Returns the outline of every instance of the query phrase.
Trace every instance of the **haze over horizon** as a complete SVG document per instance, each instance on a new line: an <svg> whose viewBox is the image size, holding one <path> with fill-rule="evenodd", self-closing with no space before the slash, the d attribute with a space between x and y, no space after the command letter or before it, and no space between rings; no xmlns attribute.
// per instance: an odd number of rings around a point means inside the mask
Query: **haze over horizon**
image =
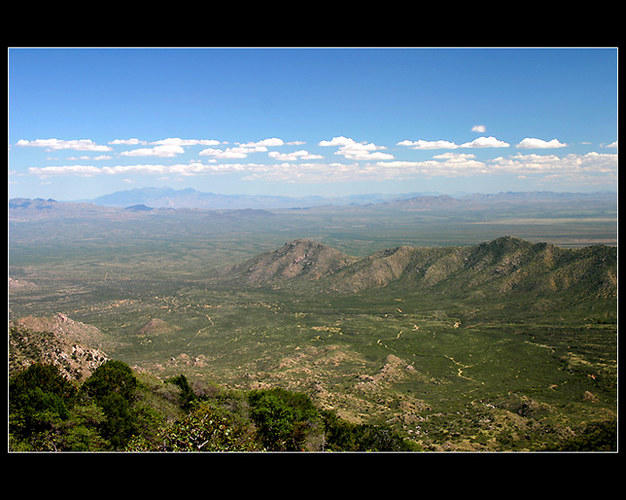
<svg viewBox="0 0 626 500"><path fill-rule="evenodd" d="M205 193L329 197L363 194L439 193L443 194L545 191L564 192L616 191L617 187L617 48L476 49L372 48L285 48L99 49L9 48L9 197L51 198L59 200L91 199L122 190L150 187L192 188Z"/></svg>

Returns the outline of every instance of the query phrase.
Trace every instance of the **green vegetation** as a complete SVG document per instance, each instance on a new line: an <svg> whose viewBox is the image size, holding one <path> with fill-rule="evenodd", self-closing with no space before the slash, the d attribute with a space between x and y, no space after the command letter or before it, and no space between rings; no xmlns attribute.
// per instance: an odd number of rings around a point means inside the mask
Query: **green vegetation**
<svg viewBox="0 0 626 500"><path fill-rule="evenodd" d="M326 449L337 451L396 451L413 449L391 429L372 426L354 426L327 412L320 412L306 395L277 388L244 392L219 389L211 394L197 395L183 374L163 382L148 378L142 381L125 363L113 360L101 365L84 383L77 385L67 381L53 365L34 364L10 378L10 451L132 451L137 452L160 451L318 451Z"/></svg>

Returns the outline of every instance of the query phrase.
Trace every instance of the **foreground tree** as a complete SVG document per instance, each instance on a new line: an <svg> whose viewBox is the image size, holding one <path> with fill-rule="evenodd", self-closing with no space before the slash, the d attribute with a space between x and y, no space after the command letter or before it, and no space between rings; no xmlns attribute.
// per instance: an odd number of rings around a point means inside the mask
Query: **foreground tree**
<svg viewBox="0 0 626 500"><path fill-rule="evenodd" d="M81 388L83 397L94 402L102 411L106 418L101 426L102 435L107 439L113 449L123 449L136 431L137 415L133 408L133 404L137 397L137 379L128 365L119 361L111 360L99 366L85 382Z"/></svg>
<svg viewBox="0 0 626 500"><path fill-rule="evenodd" d="M58 436L62 433L63 423L68 420L76 393L76 387L63 377L56 366L36 363L30 366L9 380L9 417L10 445L12 449L58 450Z"/></svg>

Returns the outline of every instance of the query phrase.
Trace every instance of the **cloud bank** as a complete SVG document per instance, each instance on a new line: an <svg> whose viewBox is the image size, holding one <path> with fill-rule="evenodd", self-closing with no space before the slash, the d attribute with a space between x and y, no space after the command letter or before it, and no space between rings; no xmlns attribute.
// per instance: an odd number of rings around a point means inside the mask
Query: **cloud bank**
<svg viewBox="0 0 626 500"><path fill-rule="evenodd" d="M68 150L87 151L113 151L112 145L122 149L112 155L68 157L76 161L111 161L111 165L73 164L28 167L27 173L43 179L58 176L111 176L148 175L185 177L203 175L239 174L243 180L260 180L290 183L322 183L370 180L374 181L440 177L447 178L491 175L512 175L522 178L533 177L549 179L562 179L566 182L617 182L617 153L556 154L522 153L504 155L489 159L478 159L479 150L491 148L505 149L512 147L509 143L492 136L483 136L461 144L446 140L405 140L395 143L397 151L416 150L432 150L431 157L417 161L399 159L384 146L343 136L335 136L316 143L322 153L327 149L330 155L324 155L308 149L284 150L285 147L303 145L303 141L286 141L275 137L254 141L229 143L213 139L192 139L170 138L149 142L135 138L111 140L106 147L87 139L74 140L42 139L17 141L16 146L43 148L50 151ZM517 150L566 148L568 145L556 139L546 140L526 137L515 146ZM142 157L163 158L163 162L150 161L146 163L123 164L123 160ZM175 159L184 153L192 154L192 159L188 163ZM476 153L462 150L474 149ZM254 154L254 161L247 161Z"/></svg>

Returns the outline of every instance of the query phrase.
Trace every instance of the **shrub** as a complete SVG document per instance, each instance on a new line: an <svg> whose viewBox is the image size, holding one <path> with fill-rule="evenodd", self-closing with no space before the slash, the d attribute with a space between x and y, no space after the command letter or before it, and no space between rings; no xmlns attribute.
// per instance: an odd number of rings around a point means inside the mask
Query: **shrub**
<svg viewBox="0 0 626 500"><path fill-rule="evenodd" d="M267 449L273 451L296 451L310 448L315 443L323 440L315 439L316 435L323 434L323 428L318 411L307 396L301 393L293 392L278 388L251 391L248 398L251 406L251 417L256 425L262 442Z"/></svg>
<svg viewBox="0 0 626 500"><path fill-rule="evenodd" d="M101 401L105 399L112 393L116 393L128 402L133 401L137 384L137 380L129 366L122 362L114 360L110 360L99 366L84 383L81 389L90 397L97 401Z"/></svg>
<svg viewBox="0 0 626 500"><path fill-rule="evenodd" d="M396 432L386 426L366 424L356 424L340 419L332 411L323 411L322 415L326 431L326 450L331 451L417 451L419 446L406 441Z"/></svg>
<svg viewBox="0 0 626 500"><path fill-rule="evenodd" d="M251 431L243 426L219 413L217 409L206 403L195 403L188 415L171 425L162 427L157 434L156 439L151 442L142 437L134 437L127 446L127 451L202 451L206 452L223 451L252 451L260 448L254 439Z"/></svg>

